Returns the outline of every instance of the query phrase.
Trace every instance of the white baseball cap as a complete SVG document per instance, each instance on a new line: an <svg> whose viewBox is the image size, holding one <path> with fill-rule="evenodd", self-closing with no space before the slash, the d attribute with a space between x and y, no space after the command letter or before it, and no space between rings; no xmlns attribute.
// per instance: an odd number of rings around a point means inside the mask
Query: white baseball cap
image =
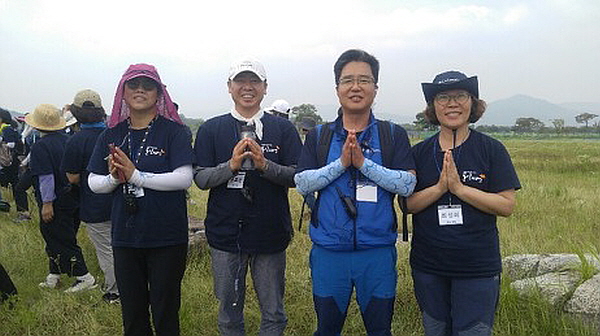
<svg viewBox="0 0 600 336"><path fill-rule="evenodd" d="M290 105L288 102L282 99L279 99L275 101L271 105L270 110L278 111L276 112L287 114L289 113Z"/></svg>
<svg viewBox="0 0 600 336"><path fill-rule="evenodd" d="M239 60L233 63L230 68L228 79L231 80L235 78L240 73L248 71L253 73L257 75L262 81L266 81L267 78L265 68L258 60L250 58L244 58L246 59Z"/></svg>

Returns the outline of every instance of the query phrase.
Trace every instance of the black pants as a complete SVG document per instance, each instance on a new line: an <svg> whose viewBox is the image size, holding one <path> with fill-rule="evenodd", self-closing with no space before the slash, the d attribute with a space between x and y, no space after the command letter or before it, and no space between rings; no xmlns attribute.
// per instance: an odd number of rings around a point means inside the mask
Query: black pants
<svg viewBox="0 0 600 336"><path fill-rule="evenodd" d="M185 271L187 254L187 244L157 248L124 248L114 247L113 250L116 279L120 294L124 332L124 336L153 336L148 307L152 313L152 319L157 336L176 336L180 335L179 318L179 313L181 297L181 282Z"/></svg>
<svg viewBox="0 0 600 336"><path fill-rule="evenodd" d="M77 242L77 228L74 219L75 207L70 195L63 195L56 199L53 204L54 210L54 217L52 221L45 223L40 219L40 230L46 244L46 252L49 258L49 269L50 273L59 274L64 273L70 276L81 276L87 274L88 270L83 256L82 251ZM39 204L41 218L41 214L42 204Z"/></svg>
<svg viewBox="0 0 600 336"><path fill-rule="evenodd" d="M8 274L2 265L0 263L0 303L1 303L6 300L12 295L16 295L17 294L17 290L14 284L10 278Z"/></svg>
<svg viewBox="0 0 600 336"><path fill-rule="evenodd" d="M33 184L33 177L30 170L28 166L25 171L21 174L16 185L12 184L13 194L17 209L17 211L29 211L28 200L27 195L27 191Z"/></svg>

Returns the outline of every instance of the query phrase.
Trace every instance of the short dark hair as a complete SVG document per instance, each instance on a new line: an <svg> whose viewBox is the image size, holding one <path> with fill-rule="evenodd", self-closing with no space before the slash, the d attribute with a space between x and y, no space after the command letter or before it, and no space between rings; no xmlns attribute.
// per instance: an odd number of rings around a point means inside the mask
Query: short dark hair
<svg viewBox="0 0 600 336"><path fill-rule="evenodd" d="M105 121L106 117L105 111L103 107L88 107L85 102L83 107L74 106L74 104L70 105L70 110L72 114L78 122L83 123L92 123Z"/></svg>
<svg viewBox="0 0 600 336"><path fill-rule="evenodd" d="M378 83L379 61L372 55L368 53L363 50L357 49L350 49L341 54L336 62L334 66L334 70L335 82L338 86L342 70L349 63L354 61L357 62L364 62L370 65L370 66L374 79L376 85Z"/></svg>
<svg viewBox="0 0 600 336"><path fill-rule="evenodd" d="M12 122L12 116L10 112L9 111L2 108L0 108L0 121L7 124L11 124Z"/></svg>
<svg viewBox="0 0 600 336"><path fill-rule="evenodd" d="M478 121L483 115L486 109L487 103L483 100L472 96L472 101L471 112L469 118L469 123L474 123ZM429 103L423 112L426 120L431 124L436 125L440 125L440 123L436 116L434 102Z"/></svg>

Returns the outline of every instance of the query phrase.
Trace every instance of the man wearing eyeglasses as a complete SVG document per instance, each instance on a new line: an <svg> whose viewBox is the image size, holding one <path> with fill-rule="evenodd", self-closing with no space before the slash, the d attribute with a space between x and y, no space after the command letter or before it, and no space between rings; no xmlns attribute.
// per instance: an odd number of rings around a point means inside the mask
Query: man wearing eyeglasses
<svg viewBox="0 0 600 336"><path fill-rule="evenodd" d="M251 59L234 63L230 70L227 84L234 106L229 113L211 119L202 125L198 131L194 148L197 167L195 182L202 189L210 189L205 226L211 253L215 295L220 302L218 325L221 335L245 335L243 313L246 286L245 282L248 266L252 274L253 283L258 299L262 318L259 335L282 335L287 323L283 302L285 281L286 249L291 239L291 219L288 200L288 188L294 186L293 176L301 148L300 138L294 126L289 120L266 113L260 107L267 88L266 73L261 63Z"/></svg>
<svg viewBox="0 0 600 336"><path fill-rule="evenodd" d="M391 335L391 324L396 286L396 250L397 228L393 202L394 195L408 196L412 193L416 180L413 170L415 169L406 132L399 126L375 119L371 109L378 90L379 63L376 58L362 50L348 50L340 56L334 66L337 95L341 106L337 118L334 122L317 127L308 134L301 154L295 179L299 192L304 195L318 191L318 197L311 217L310 234L313 244L310 259L314 303L318 321L316 336L341 334L350 298L354 289L368 335ZM390 148L384 148L384 130L388 132L391 142ZM325 161L321 149L328 142L329 146ZM330 141L325 141L323 134L330 134ZM390 159L383 158L391 152Z"/></svg>

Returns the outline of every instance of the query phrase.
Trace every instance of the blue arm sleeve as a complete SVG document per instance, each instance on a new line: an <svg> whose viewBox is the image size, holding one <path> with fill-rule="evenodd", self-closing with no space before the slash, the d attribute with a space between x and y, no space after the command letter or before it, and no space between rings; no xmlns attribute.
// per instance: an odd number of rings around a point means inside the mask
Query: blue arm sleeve
<svg viewBox="0 0 600 336"><path fill-rule="evenodd" d="M365 158L364 163L360 169L360 172L370 180L374 182L381 187L390 192L402 196L406 197L411 195L416 184L416 176L411 173L406 171L389 169L377 164L371 160Z"/></svg>
<svg viewBox="0 0 600 336"><path fill-rule="evenodd" d="M298 192L304 196L310 193L320 190L324 188L341 175L346 170L341 163L341 159L338 159L323 167L318 169L306 170L296 174L294 178Z"/></svg>

